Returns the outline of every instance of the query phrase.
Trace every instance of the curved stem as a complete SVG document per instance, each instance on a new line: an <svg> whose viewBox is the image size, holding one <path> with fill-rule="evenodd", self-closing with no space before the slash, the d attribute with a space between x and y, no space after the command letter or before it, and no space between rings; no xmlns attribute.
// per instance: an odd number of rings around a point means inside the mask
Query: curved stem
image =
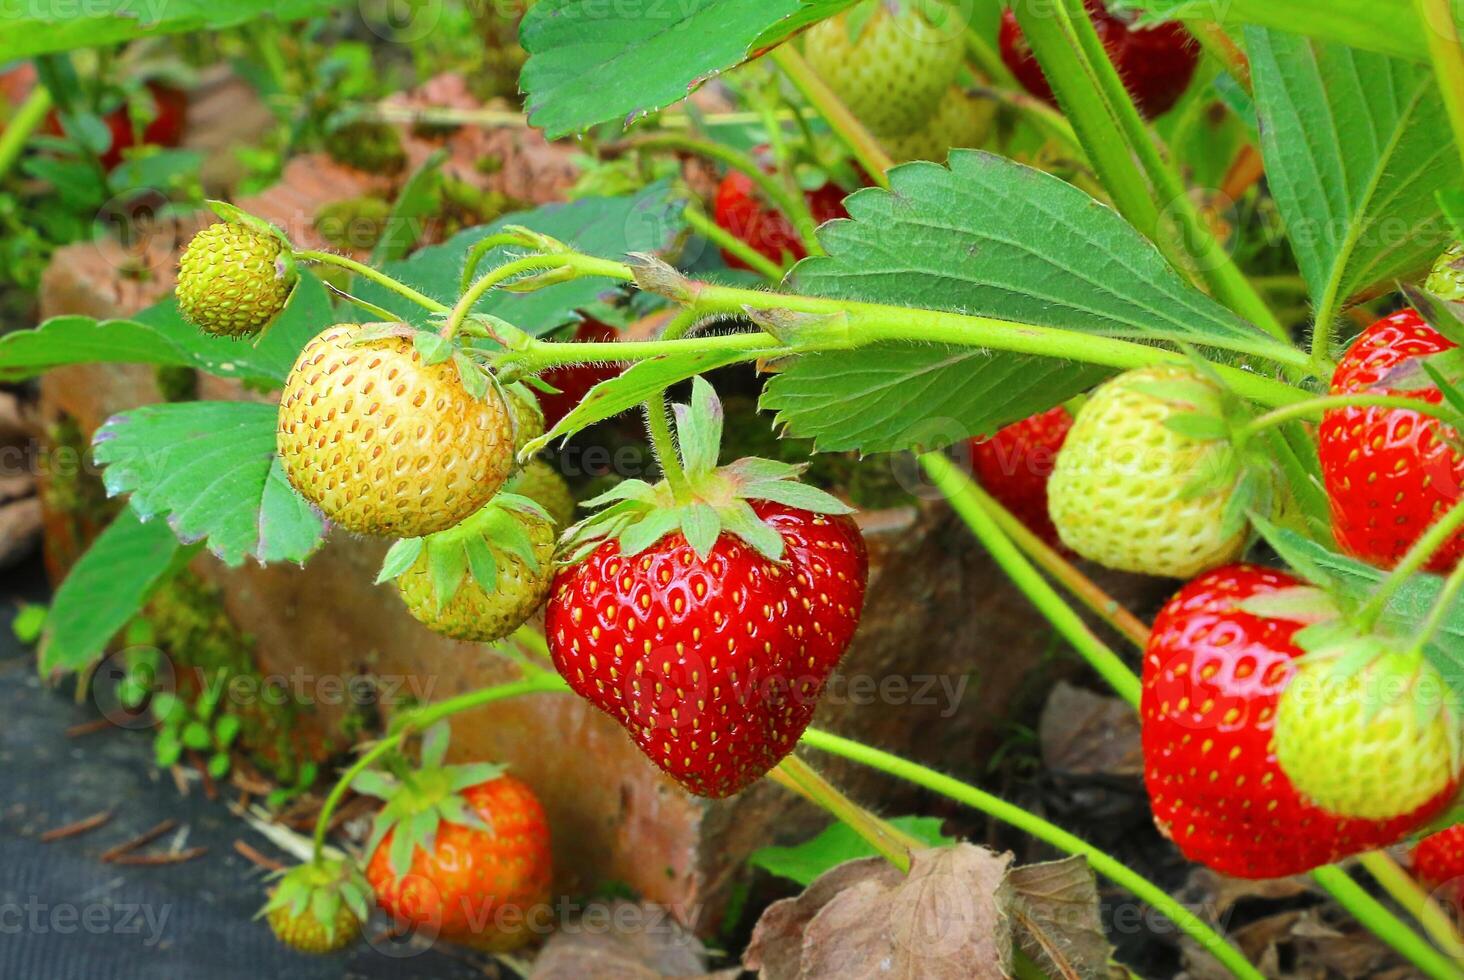
<svg viewBox="0 0 1464 980"><path fill-rule="evenodd" d="M1278 408L1254 419L1241 430L1241 438L1248 438L1267 428L1294 420L1318 417L1329 410L1351 407L1386 407L1407 409L1442 420L1457 416L1457 410L1443 404L1437 404L1420 399L1401 396L1358 394L1345 394L1317 397Z"/></svg>
<svg viewBox="0 0 1464 980"><path fill-rule="evenodd" d="M1412 575L1420 570L1432 556L1464 523L1464 498L1454 504L1449 511L1426 530L1415 542L1397 565L1357 613L1356 620L1357 627L1364 632L1372 629L1397 591Z"/></svg>
<svg viewBox="0 0 1464 980"><path fill-rule="evenodd" d="M463 294L455 305L440 332L444 339L452 339L460 329L472 307L492 288L522 273L542 269L566 267L571 264L566 254L541 254L528 256L508 262L494 269L480 278Z"/></svg>
<svg viewBox="0 0 1464 980"><path fill-rule="evenodd" d="M888 189L889 184L886 172L894 163L877 140L818 75L810 67L790 44L784 43L772 51L770 57L809 103L815 108L838 137L844 142L866 173L878 186ZM821 250L809 254L823 254Z"/></svg>
<svg viewBox="0 0 1464 980"><path fill-rule="evenodd" d="M652 444L664 475L676 501L683 503L691 498L686 476L674 443L669 426L665 391L663 387L646 401L645 407ZM662 332L662 341L675 341L682 337L698 320L694 309L683 309L670 321Z"/></svg>
<svg viewBox="0 0 1464 980"><path fill-rule="evenodd" d="M535 674L521 680L489 686L437 703L418 707L396 718L388 734L374 744L340 775L318 814L313 837L313 858L319 861L333 813L356 777L381 758L397 748L410 733L426 729L437 721L461 711L521 695L567 691L569 687L558 674L541 670Z"/></svg>
<svg viewBox="0 0 1464 980"><path fill-rule="evenodd" d="M1425 620L1418 630L1411 644L1412 650L1421 651L1432 640L1442 626L1464 584L1464 561L1461 561L1449 574Z"/></svg>
<svg viewBox="0 0 1464 980"><path fill-rule="evenodd" d="M683 216L689 226L704 238L733 255L773 283L781 282L786 270L740 239L712 221L699 207L694 204L685 209Z"/></svg>
<svg viewBox="0 0 1464 980"><path fill-rule="evenodd" d="M662 149L689 153L714 160L749 177L772 204L786 216L795 227L809 254L817 255L825 254L814 233L816 225L806 202L801 195L792 194L775 175L767 173L751 155L726 145L677 134L659 134L655 136L636 139L626 144L632 148L646 150Z"/></svg>
<svg viewBox="0 0 1464 980"><path fill-rule="evenodd" d="M888 823L852 801L804 761L791 753L767 775L775 782L827 811L852 829L901 872L908 873L911 852L925 846L922 842Z"/></svg>
<svg viewBox="0 0 1464 980"><path fill-rule="evenodd" d="M1025 558L982 505L975 485L965 473L941 453L925 453L918 459L932 481L1006 574L1038 609L1125 701L1138 707L1141 688L1139 678L1110 648L1099 639Z"/></svg>
<svg viewBox="0 0 1464 980"><path fill-rule="evenodd" d="M466 291L474 281L478 267L486 254L496 248L510 246L533 247L525 242L521 234L510 231L506 231L487 236L475 243L466 255L459 285L460 291Z"/></svg>
<svg viewBox="0 0 1464 980"><path fill-rule="evenodd" d="M1312 876L1345 909L1379 938L1415 965L1433 980L1459 980L1464 974L1459 967L1398 920L1342 870L1333 865L1312 871Z"/></svg>
<svg viewBox="0 0 1464 980"><path fill-rule="evenodd" d="M1066 853L1085 856L1094 870L1167 916L1178 927L1219 960L1233 974L1246 980L1263 980L1263 975L1248 963L1242 954L1197 916L1158 887L1097 847L1023 809L965 783L903 758L811 727L804 734L801 742L809 746L871 767L970 806L1018 829Z"/></svg>
<svg viewBox="0 0 1464 980"><path fill-rule="evenodd" d="M1012 540L1027 557L1115 630L1141 650L1146 647L1150 631L1147 625L1064 558L984 490L978 482L971 480L967 491L995 522L1002 532Z"/></svg>
<svg viewBox="0 0 1464 980"><path fill-rule="evenodd" d="M51 94L47 86L37 83L29 95L0 132L0 178L4 177L19 157L29 137L41 123L52 106Z"/></svg>
<svg viewBox="0 0 1464 980"><path fill-rule="evenodd" d="M1464 944L1449 917L1404 869L1385 852L1376 851L1360 856L1359 862L1388 894L1418 922L1441 950L1456 961L1464 963Z"/></svg>
<svg viewBox="0 0 1464 980"><path fill-rule="evenodd" d="M313 262L337 266L378 284L392 292L435 313L448 313L451 308L419 292L370 266L344 256L317 250L295 250L292 254L297 261Z"/></svg>

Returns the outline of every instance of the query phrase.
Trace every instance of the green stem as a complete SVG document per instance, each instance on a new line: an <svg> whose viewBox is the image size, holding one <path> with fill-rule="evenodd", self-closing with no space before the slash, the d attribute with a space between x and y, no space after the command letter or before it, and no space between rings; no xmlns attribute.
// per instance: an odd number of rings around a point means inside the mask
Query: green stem
<svg viewBox="0 0 1464 980"><path fill-rule="evenodd" d="M440 332L444 339L451 340L457 333L473 307L490 289L523 273L544 269L570 267L569 255L560 253L531 255L505 263L476 280L462 295L452 309Z"/></svg>
<svg viewBox="0 0 1464 980"><path fill-rule="evenodd" d="M664 391L646 400L645 409L651 442L663 475L671 488L674 499L680 504L690 501L690 492L685 472L680 461L667 416L667 409Z"/></svg>
<svg viewBox="0 0 1464 980"><path fill-rule="evenodd" d="M1361 855L1359 862L1388 894L1396 902L1414 917L1443 952L1458 962L1464 963L1464 944L1449 917L1404 869L1385 852L1377 851Z"/></svg>
<svg viewBox="0 0 1464 980"><path fill-rule="evenodd" d="M1431 642L1443 624L1464 584L1464 561L1461 561L1449 574L1425 620L1419 628L1411 645L1414 650L1421 652L1426 645Z"/></svg>
<svg viewBox="0 0 1464 980"><path fill-rule="evenodd" d="M403 284L370 266L344 256L329 252L316 250L294 250L293 257L298 261L313 262L337 266L369 280L410 301L434 313L449 313L449 307Z"/></svg>
<svg viewBox="0 0 1464 980"><path fill-rule="evenodd" d="M1342 870L1333 865L1314 870L1311 875L1338 903L1380 939L1415 965L1433 980L1459 980L1464 974L1459 967L1398 920Z"/></svg>
<svg viewBox="0 0 1464 980"><path fill-rule="evenodd" d="M532 676L516 681L499 684L472 691L445 701L419 707L397 717L392 724L390 732L376 743L341 774L322 806L316 821L313 839L313 858L319 861L333 813L356 777L385 755L398 748L403 740L412 732L424 730L436 722L459 712L509 698L531 694L567 691L569 687L558 674L542 670Z"/></svg>
<svg viewBox="0 0 1464 980"><path fill-rule="evenodd" d="M1253 94L1251 71L1246 55L1230 37L1219 23L1211 21L1192 21L1185 25L1207 54L1222 64L1230 75L1248 95Z"/></svg>
<svg viewBox="0 0 1464 980"><path fill-rule="evenodd" d="M1150 629L1130 611L1070 563L984 490L979 483L971 480L966 491L995 522L998 527L1033 562L1115 630L1141 650L1147 646Z"/></svg>
<svg viewBox="0 0 1464 980"><path fill-rule="evenodd" d="M1427 45L1440 91L1447 110L1457 150L1464 160L1464 48L1461 44L1458 26L1454 18L1454 0L1414 0L1414 5Z"/></svg>
<svg viewBox="0 0 1464 980"><path fill-rule="evenodd" d="M689 226L704 238L733 255L774 283L782 282L786 270L740 239L712 221L699 207L693 204L687 207L683 213L684 218Z"/></svg>
<svg viewBox="0 0 1464 980"><path fill-rule="evenodd" d="M636 139L626 145L639 150L668 150L688 153L714 160L749 177L770 202L791 221L810 255L825 254L814 233L816 225L806 201L802 196L791 193L776 175L767 173L752 156L727 145L677 134L659 134L652 137Z"/></svg>
<svg viewBox="0 0 1464 980"><path fill-rule="evenodd" d="M941 453L925 453L918 459L932 481L1006 574L1038 609L1125 701L1137 709L1141 688L1139 679L1121 659L1091 631L1078 615L1045 580L1005 534L983 505L980 492L966 474Z"/></svg>
<svg viewBox="0 0 1464 980"><path fill-rule="evenodd" d="M1358 612L1355 621L1359 630L1366 632L1373 628L1395 594L1410 577L1421 569L1433 555L1464 523L1464 498L1454 503L1447 513L1428 528L1415 542L1401 560Z"/></svg>
<svg viewBox="0 0 1464 980"><path fill-rule="evenodd" d="M51 91L41 84L36 84L30 93L0 134L0 179L4 178L19 157L28 139L45 118L52 105Z"/></svg>
<svg viewBox="0 0 1464 980"><path fill-rule="evenodd" d="M886 173L894 163L877 140L818 75L811 69L790 43L784 43L772 51L770 56L810 105L815 108L834 132L845 144L866 173L878 186L888 189L890 185Z"/></svg>
<svg viewBox="0 0 1464 980"><path fill-rule="evenodd" d="M466 291L474 281L478 267L486 254L496 248L509 246L532 247L519 232L505 231L488 236L475 243L466 255L459 285L460 291Z"/></svg>
<svg viewBox="0 0 1464 980"><path fill-rule="evenodd" d="M1288 332L1212 233L1176 171L1161 152L1109 59L1081 0L1018 0L1013 6L1021 26L1082 143L1120 212L1156 244L1178 271L1205 283L1218 299L1280 341L1289 342Z"/></svg>
<svg viewBox="0 0 1464 980"><path fill-rule="evenodd" d="M902 873L909 873L911 851L921 849L925 845L852 801L799 757L791 754L767 774L773 781L819 806L851 828Z"/></svg>
<svg viewBox="0 0 1464 980"><path fill-rule="evenodd" d="M1264 980L1263 975L1248 963L1240 952L1228 943L1201 919L1155 885L1097 847L1031 813L972 786L921 765L875 748L810 727L804 734L802 742L811 747L860 763L972 807L1014 827L1066 853L1085 857L1093 869L1168 917L1183 931L1219 960L1233 974L1246 980Z"/></svg>
<svg viewBox="0 0 1464 980"><path fill-rule="evenodd" d="M1382 407L1406 409L1446 421L1459 413L1453 407L1406 396L1359 394L1346 394L1317 397L1278 408L1251 420L1241 431L1241 439L1247 439L1268 428L1294 420L1320 417L1329 410L1353 407Z"/></svg>

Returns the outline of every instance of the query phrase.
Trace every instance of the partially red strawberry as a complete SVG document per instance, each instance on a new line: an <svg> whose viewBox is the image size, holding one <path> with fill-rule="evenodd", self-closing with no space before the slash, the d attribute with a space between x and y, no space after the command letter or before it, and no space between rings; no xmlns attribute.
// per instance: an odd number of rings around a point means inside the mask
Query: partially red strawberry
<svg viewBox="0 0 1464 980"><path fill-rule="evenodd" d="M867 574L867 556L861 535L843 505L819 490L789 481L800 468L753 458L715 469L721 410L708 384L697 379L691 412L676 406L691 499L677 500L668 487L627 481L596 504L612 503L570 539L578 549L556 579L546 613L546 635L556 667L575 691L620 722L649 759L698 796L725 797L746 788L790 752L809 723L828 676L844 653L860 619Z"/></svg>
<svg viewBox="0 0 1464 980"><path fill-rule="evenodd" d="M1188 858L1226 874L1246 878L1278 877L1303 872L1355 853L1390 845L1435 816L1448 802L1445 794L1407 815L1384 821L1337 817L1305 801L1278 765L1271 743L1279 697L1293 677L1301 650L1292 639L1304 623L1246 611L1241 604L1306 585L1288 574L1252 565L1236 564L1213 570L1190 582L1173 597L1155 620L1143 664L1141 709L1145 778L1156 822Z"/></svg>
<svg viewBox="0 0 1464 980"><path fill-rule="evenodd" d="M596 384L617 376L623 370L623 366L586 363L551 368L540 375L542 381L558 389L558 393L536 392L544 418L545 427L550 428L572 410ZM577 325L573 337L574 342L613 342L617 336L615 328L588 316Z"/></svg>
<svg viewBox="0 0 1464 980"><path fill-rule="evenodd" d="M424 930L432 938L441 937L497 952L521 946L552 924L548 906L552 874L549 828L542 805L528 785L490 764L440 765L446 746L446 725L442 722L424 736L423 765L398 781L370 770L354 784L357 789L389 800L376 819L366 876L380 906L400 924Z"/></svg>
<svg viewBox="0 0 1464 980"><path fill-rule="evenodd" d="M983 487L1036 535L1053 547L1060 547L1060 538L1048 512L1047 483L1052 473L1058 451L1062 446L1072 425L1073 419L1067 408L1059 406L1004 427L992 436L969 441L974 474Z"/></svg>
<svg viewBox="0 0 1464 980"><path fill-rule="evenodd" d="M156 81L148 81L146 87L156 108L156 114L141 127L141 141L128 104L124 104L106 113L103 117L111 138L109 147L101 154L100 160L104 168L111 170L122 162L124 151L138 145L154 145L164 147L175 147L181 144L185 132L189 94L179 88ZM53 111L46 120L45 130L52 135L62 135L62 128L59 116Z"/></svg>
<svg viewBox="0 0 1464 980"><path fill-rule="evenodd" d="M796 260L805 257L807 253L800 237L789 219L781 212L763 202L752 179L739 171L730 171L717 187L714 203L714 219L718 225L775 263L781 263L789 256ZM843 204L844 191L831 182L805 194L813 218L817 224L848 216ZM727 264L733 268L748 269L748 265L724 249L722 255Z"/></svg>
<svg viewBox="0 0 1464 980"><path fill-rule="evenodd" d="M1132 14L1109 12L1100 0L1087 0L1085 6L1106 52L1138 108L1146 117L1153 118L1171 109L1189 85L1199 61L1199 48L1183 25L1177 22L1168 22L1144 28L1132 27ZM1033 95L1052 104L1056 104L1052 89L1022 32L1014 13L1008 8L1003 14L999 36L1000 56L1022 85Z"/></svg>
<svg viewBox="0 0 1464 980"><path fill-rule="evenodd" d="M1381 407L1350 407L1326 412L1318 432L1320 462L1338 544L1350 555L1386 567L1394 566L1424 531L1464 496L1464 456L1447 443L1458 434L1436 419L1409 410ZM1392 386L1389 377L1409 361L1443 352L1456 347L1409 308L1377 321L1364 330L1339 362L1330 384L1332 394L1370 393L1407 396L1438 405L1443 394L1434 386L1403 390ZM1453 568L1464 554L1464 533L1456 534L1438 550L1426 567L1439 573Z"/></svg>
<svg viewBox="0 0 1464 980"><path fill-rule="evenodd" d="M1410 859L1414 876L1439 899L1452 908L1456 914L1464 914L1464 824L1458 824L1425 837L1414 848Z"/></svg>

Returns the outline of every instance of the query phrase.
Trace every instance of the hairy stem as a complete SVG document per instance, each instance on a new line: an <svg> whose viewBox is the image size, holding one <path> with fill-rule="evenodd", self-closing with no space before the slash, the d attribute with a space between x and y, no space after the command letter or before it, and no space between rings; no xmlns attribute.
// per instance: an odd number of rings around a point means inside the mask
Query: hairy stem
<svg viewBox="0 0 1464 980"><path fill-rule="evenodd" d="M1333 865L1312 871L1312 876L1338 903L1380 939L1411 962L1433 980L1459 980L1464 974L1461 969L1400 921L1342 870Z"/></svg>
<svg viewBox="0 0 1464 980"><path fill-rule="evenodd" d="M852 801L802 759L790 754L768 774L773 781L822 808L851 828L902 873L909 872L911 852L924 847L923 843L876 816Z"/></svg>
<svg viewBox="0 0 1464 980"><path fill-rule="evenodd" d="M1077 614L1040 575L1005 534L979 498L981 493L967 475L941 453L926 453L920 457L920 463L935 485L1006 574L1038 609L1125 701L1137 708L1140 695L1140 680L1117 655L1093 633Z"/></svg>
<svg viewBox="0 0 1464 980"><path fill-rule="evenodd" d="M1241 431L1242 438L1248 438L1270 427L1295 420L1321 417L1326 411L1351 407L1379 407L1402 408L1443 420L1458 416L1458 410L1444 404L1437 404L1420 399L1403 396L1360 394L1344 394L1318 397L1281 407L1251 420Z"/></svg>
<svg viewBox="0 0 1464 980"><path fill-rule="evenodd" d="M344 256L317 250L295 250L292 254L297 261L334 265L378 284L392 292L434 313L449 313L449 307L403 284L370 266Z"/></svg>
<svg viewBox="0 0 1464 980"><path fill-rule="evenodd" d="M1464 499L1460 499L1446 513L1423 533L1358 612L1356 618L1357 627L1364 632L1373 628L1393 597L1408 579L1422 568L1433 555L1464 523Z"/></svg>
<svg viewBox="0 0 1464 980"><path fill-rule="evenodd" d="M398 747L409 734L424 730L440 720L462 711L522 695L568 691L568 686L558 674L543 670L523 679L482 688L439 703L420 706L394 719L390 732L374 744L341 774L325 800L317 817L313 838L313 857L319 861L333 814L353 781L373 764Z"/></svg>
<svg viewBox="0 0 1464 980"><path fill-rule="evenodd" d="M772 51L770 56L812 107L816 109L835 133L845 144L867 174L879 186L888 189L889 185L886 172L894 163L875 138L810 67L790 44L784 43ZM823 254L821 250L809 254Z"/></svg>
<svg viewBox="0 0 1464 980"><path fill-rule="evenodd" d="M1360 856L1359 862L1387 893L1419 923L1441 950L1458 962L1464 963L1464 944L1449 917L1404 869L1385 852L1376 851Z"/></svg>
<svg viewBox="0 0 1464 980"><path fill-rule="evenodd" d="M1251 980L1263 980L1263 975L1248 963L1242 954L1197 916L1158 887L1104 851L1031 813L961 781L900 757L811 727L801 740L810 747L849 759L925 788L972 807L1014 827L1066 853L1084 856L1094 870L1167 916L1178 927L1224 964L1235 976Z"/></svg>

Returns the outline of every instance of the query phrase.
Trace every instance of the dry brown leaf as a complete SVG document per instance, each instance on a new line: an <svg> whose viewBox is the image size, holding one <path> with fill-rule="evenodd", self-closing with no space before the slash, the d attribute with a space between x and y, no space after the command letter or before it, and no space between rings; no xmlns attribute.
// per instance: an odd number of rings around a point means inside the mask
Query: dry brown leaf
<svg viewBox="0 0 1464 980"><path fill-rule="evenodd" d="M915 852L908 876L901 876L879 858L842 864L814 882L802 896L770 907L756 929L743 963L768 980L861 980L866 977L930 980L995 980L1006 976L1011 950L1010 928L999 898L1011 856L968 844Z"/></svg>
<svg viewBox="0 0 1464 980"><path fill-rule="evenodd" d="M1018 945L1054 980L1089 980L1108 977L1113 949L1104 932L1099 911L1099 895L1096 879L1086 860L1078 855L1061 860L1015 868L1006 875L1006 907Z"/></svg>
<svg viewBox="0 0 1464 980"><path fill-rule="evenodd" d="M1049 770L1075 774L1142 775L1142 752L1138 717L1126 703L1117 698L1102 696L1063 681L1054 688L1044 707L1039 724L1039 736L1044 763Z"/></svg>
<svg viewBox="0 0 1464 980"><path fill-rule="evenodd" d="M607 906L594 906L577 919L562 924L537 957L529 980L664 980L668 978L705 977L705 950L698 939L675 921L664 907L617 901Z"/></svg>

